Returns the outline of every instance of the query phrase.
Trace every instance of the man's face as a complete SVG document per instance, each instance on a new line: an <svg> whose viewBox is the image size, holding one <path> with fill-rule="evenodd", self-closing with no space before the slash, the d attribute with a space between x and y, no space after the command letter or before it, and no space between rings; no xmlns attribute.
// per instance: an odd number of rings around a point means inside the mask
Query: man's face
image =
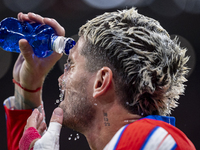
<svg viewBox="0 0 200 150"><path fill-rule="evenodd" d="M86 130L89 125L91 125L91 122L94 117L95 113L95 107L92 96L93 78L94 77L92 73L89 73L86 69L86 58L79 53L82 49L84 45L84 39L80 38L75 47L71 50L69 55L64 73L59 79L59 84L62 85L63 90L65 91L65 95L64 100L60 103L59 107L63 108L64 114L63 125L78 131L80 132L84 132L85 128Z"/></svg>

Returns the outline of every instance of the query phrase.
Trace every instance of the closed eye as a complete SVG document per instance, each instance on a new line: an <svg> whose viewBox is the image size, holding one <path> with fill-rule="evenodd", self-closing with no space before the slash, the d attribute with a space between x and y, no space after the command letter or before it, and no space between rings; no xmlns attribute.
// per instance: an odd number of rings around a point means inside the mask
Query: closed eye
<svg viewBox="0 0 200 150"><path fill-rule="evenodd" d="M64 71L66 72L72 70L70 69L74 67L74 66L71 60L71 59L68 58L67 62L68 63L64 64Z"/></svg>
<svg viewBox="0 0 200 150"><path fill-rule="evenodd" d="M71 66L71 64L70 63L66 63L65 65L64 63L64 72L66 72L70 70Z"/></svg>

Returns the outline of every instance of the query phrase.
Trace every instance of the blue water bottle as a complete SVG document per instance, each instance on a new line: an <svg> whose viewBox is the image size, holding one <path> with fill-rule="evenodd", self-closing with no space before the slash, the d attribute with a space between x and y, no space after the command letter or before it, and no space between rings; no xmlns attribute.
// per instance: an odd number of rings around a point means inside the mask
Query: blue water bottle
<svg viewBox="0 0 200 150"><path fill-rule="evenodd" d="M5 50L7 51L20 53L19 45L18 43L20 39L26 39L32 47L34 52L36 56L41 57L47 57L53 53L53 51L55 51L59 53L69 54L69 50L75 45L75 41L71 38L66 38L62 36L56 36L53 28L47 25L43 25L36 23L20 22L20 21L16 19L11 17L12 18L6 18L0 22L0 47Z"/></svg>

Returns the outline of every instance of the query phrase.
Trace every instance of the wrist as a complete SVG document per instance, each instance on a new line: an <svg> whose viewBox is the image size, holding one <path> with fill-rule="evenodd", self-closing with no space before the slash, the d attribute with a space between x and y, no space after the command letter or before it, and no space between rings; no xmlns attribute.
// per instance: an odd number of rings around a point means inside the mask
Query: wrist
<svg viewBox="0 0 200 150"><path fill-rule="evenodd" d="M25 131L19 142L19 149L22 150L27 150L31 149L34 144L37 140L41 138L41 137L37 130L33 127L30 127L26 130Z"/></svg>
<svg viewBox="0 0 200 150"><path fill-rule="evenodd" d="M33 140L30 145L29 148L29 150L33 150L35 142L41 138L36 138L38 139Z"/></svg>
<svg viewBox="0 0 200 150"><path fill-rule="evenodd" d="M39 87L35 89L29 89L22 86L19 82L15 81L15 79L13 79L13 83L14 83L19 86L19 87L27 92L28 92L34 93L39 91L43 88L41 87Z"/></svg>
<svg viewBox="0 0 200 150"><path fill-rule="evenodd" d="M17 83L15 83L15 108L20 110L25 109L32 109L36 108L42 104L42 88L38 88L34 90L30 90L26 88L24 88L21 84Z"/></svg>
<svg viewBox="0 0 200 150"><path fill-rule="evenodd" d="M37 88L42 87L45 79L45 77L41 77L38 75L39 76L33 75L35 76L28 76L30 77L24 76L19 78L15 78L15 76L12 77L14 77L13 79L17 82L24 88L30 90L36 90Z"/></svg>

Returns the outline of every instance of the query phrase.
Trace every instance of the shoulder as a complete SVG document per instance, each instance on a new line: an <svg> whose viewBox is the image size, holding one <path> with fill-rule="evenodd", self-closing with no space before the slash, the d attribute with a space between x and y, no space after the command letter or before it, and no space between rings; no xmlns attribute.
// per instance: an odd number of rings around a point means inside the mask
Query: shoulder
<svg viewBox="0 0 200 150"><path fill-rule="evenodd" d="M125 126L118 131L118 134L116 138L115 136L115 150L136 149L151 149L151 150L159 148L164 149L179 149L182 147L186 146L186 147L195 149L192 143L191 142L180 130L173 126L163 121L156 120L152 119L142 119L135 122ZM180 147L181 143L183 145Z"/></svg>
<svg viewBox="0 0 200 150"><path fill-rule="evenodd" d="M151 149L151 150L159 148L167 148L165 146L170 149L176 148L177 146L176 142L172 136L170 135L166 129L162 127L163 126L161 125L166 123L162 121L160 121L149 119L142 119L138 121L137 121L134 123L130 124L127 126L119 140L117 148L120 149L125 149L129 148L130 150L134 145L134 149ZM172 127L171 125L165 125L167 126Z"/></svg>

